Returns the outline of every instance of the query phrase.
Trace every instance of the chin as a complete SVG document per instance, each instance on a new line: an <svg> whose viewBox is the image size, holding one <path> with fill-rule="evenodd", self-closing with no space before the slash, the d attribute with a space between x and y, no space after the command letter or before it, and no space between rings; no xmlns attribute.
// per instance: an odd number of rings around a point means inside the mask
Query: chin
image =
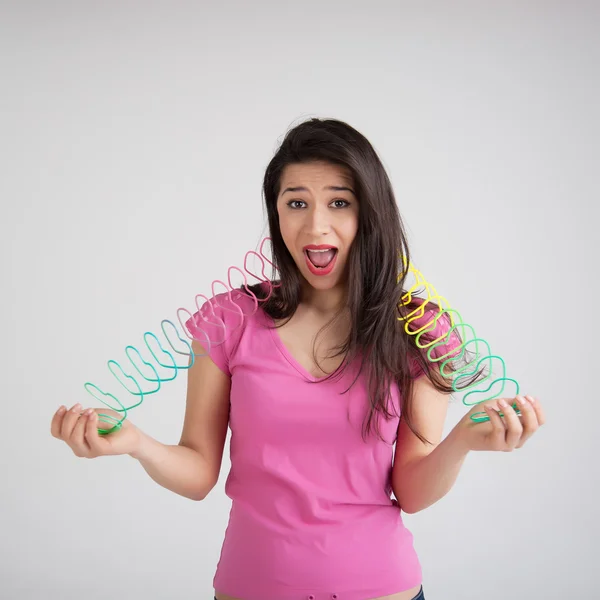
<svg viewBox="0 0 600 600"><path fill-rule="evenodd" d="M310 286L316 290L323 291L334 289L339 286L340 282L339 280L335 280L325 281L321 279L313 277L304 277L307 282Z"/></svg>
<svg viewBox="0 0 600 600"><path fill-rule="evenodd" d="M304 280L313 288L320 291L324 291L337 288L342 284L342 277L337 273L333 273L328 276L318 276L301 269L300 272Z"/></svg>

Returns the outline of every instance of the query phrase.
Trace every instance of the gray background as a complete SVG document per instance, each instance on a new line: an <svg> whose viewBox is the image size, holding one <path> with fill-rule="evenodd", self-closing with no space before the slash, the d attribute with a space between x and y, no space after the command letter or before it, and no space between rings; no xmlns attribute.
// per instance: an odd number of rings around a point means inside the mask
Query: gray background
<svg viewBox="0 0 600 600"><path fill-rule="evenodd" d="M598 536L597 400L590 370L597 347L597 292L599 7L595 2L295 2L37 2L2 2L0 17L0 202L2 403L0 529L0 597L10 599L101 599L109 592L126 598L171 599L209 598L230 504L222 489L230 463L227 448L219 486L204 502L195 503L162 489L129 457L78 459L48 432L52 414L61 403L92 405L82 383L110 381L105 364L183 306L192 308L195 293L210 293L209 285L259 243L266 230L259 189L265 166L287 128L310 116L343 118L370 138L389 171L408 229L417 267L507 363L510 375L543 401L549 423L521 451L470 455L450 495L423 513L405 516L423 564L427 600L600 598L595 574ZM185 378L179 378L129 414L133 422L164 443L178 443L184 413ZM448 431L467 410L458 397L449 410Z"/></svg>

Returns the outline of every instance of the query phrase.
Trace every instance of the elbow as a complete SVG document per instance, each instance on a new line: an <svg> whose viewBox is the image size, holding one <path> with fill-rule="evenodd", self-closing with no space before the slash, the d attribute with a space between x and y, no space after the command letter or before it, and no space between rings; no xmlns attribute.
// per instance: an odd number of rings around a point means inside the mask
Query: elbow
<svg viewBox="0 0 600 600"><path fill-rule="evenodd" d="M407 514L415 514L420 512L430 507L435 502L427 502L422 500L420 503L410 502L405 499L403 501L398 498L398 503L401 511Z"/></svg>
<svg viewBox="0 0 600 600"><path fill-rule="evenodd" d="M399 507L401 511L407 514L413 514L414 511L412 506L408 502L404 495L400 493L400 487L393 478L391 487L394 496Z"/></svg>
<svg viewBox="0 0 600 600"><path fill-rule="evenodd" d="M208 494L203 494L205 495L200 495L190 496L189 498L194 501L197 502L199 502L205 499Z"/></svg>
<svg viewBox="0 0 600 600"><path fill-rule="evenodd" d="M201 487L197 491L196 489L195 493L189 498L195 501L201 501L205 499L214 488L217 482L211 482Z"/></svg>
<svg viewBox="0 0 600 600"><path fill-rule="evenodd" d="M424 509L422 507L412 506L410 504L406 505L404 505L400 503L400 510L406 514L415 514L419 512Z"/></svg>
<svg viewBox="0 0 600 600"><path fill-rule="evenodd" d="M412 507L406 505L406 504L399 501L399 507L402 512L406 514L414 514L415 512Z"/></svg>
<svg viewBox="0 0 600 600"><path fill-rule="evenodd" d="M199 502L205 499L208 495L209 491L205 491L203 490L198 492L197 492L188 496L187 497L191 500L197 502Z"/></svg>
<svg viewBox="0 0 600 600"><path fill-rule="evenodd" d="M406 514L414 514L420 512L425 507L410 502L404 495L399 493L399 489L393 488L393 492L399 507L402 512Z"/></svg>
<svg viewBox="0 0 600 600"><path fill-rule="evenodd" d="M182 494L194 501L200 501L204 500L216 485L219 477L219 470L214 468L206 461L202 453L195 447L180 442L178 446L186 449L190 456L194 457L194 462L190 464L190 469L184 473L185 480L184 481L186 489L188 493Z"/></svg>
<svg viewBox="0 0 600 600"><path fill-rule="evenodd" d="M400 499L400 497L396 494L395 493L396 500L397 498L398 505L401 511L406 514L413 514L419 511L419 509L409 503L405 500Z"/></svg>

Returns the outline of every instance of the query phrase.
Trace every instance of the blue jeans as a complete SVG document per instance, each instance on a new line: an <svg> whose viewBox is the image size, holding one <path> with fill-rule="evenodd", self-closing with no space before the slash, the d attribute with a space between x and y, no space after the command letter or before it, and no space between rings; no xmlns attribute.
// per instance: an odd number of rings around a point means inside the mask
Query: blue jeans
<svg viewBox="0 0 600 600"><path fill-rule="evenodd" d="M421 588L417 595L412 599L414 600L425 600L425 599L423 587L422 585Z"/></svg>
<svg viewBox="0 0 600 600"><path fill-rule="evenodd" d="M421 588L419 592L418 592L416 596L414 596L412 600L425 600L424 591L422 585ZM213 600L217 600L215 596Z"/></svg>

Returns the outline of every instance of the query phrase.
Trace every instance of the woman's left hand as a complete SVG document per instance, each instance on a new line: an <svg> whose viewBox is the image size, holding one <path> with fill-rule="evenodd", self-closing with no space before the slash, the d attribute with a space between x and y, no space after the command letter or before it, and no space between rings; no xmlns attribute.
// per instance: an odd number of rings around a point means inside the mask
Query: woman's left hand
<svg viewBox="0 0 600 600"><path fill-rule="evenodd" d="M497 451L510 452L523 446L526 442L545 422L545 416L539 399L528 396L518 396L514 398L494 399L477 404L458 422L453 431L465 449L476 451ZM470 417L474 414L484 411L491 421L474 422ZM521 413L520 417L512 407L515 402ZM502 418L499 413L503 414Z"/></svg>

